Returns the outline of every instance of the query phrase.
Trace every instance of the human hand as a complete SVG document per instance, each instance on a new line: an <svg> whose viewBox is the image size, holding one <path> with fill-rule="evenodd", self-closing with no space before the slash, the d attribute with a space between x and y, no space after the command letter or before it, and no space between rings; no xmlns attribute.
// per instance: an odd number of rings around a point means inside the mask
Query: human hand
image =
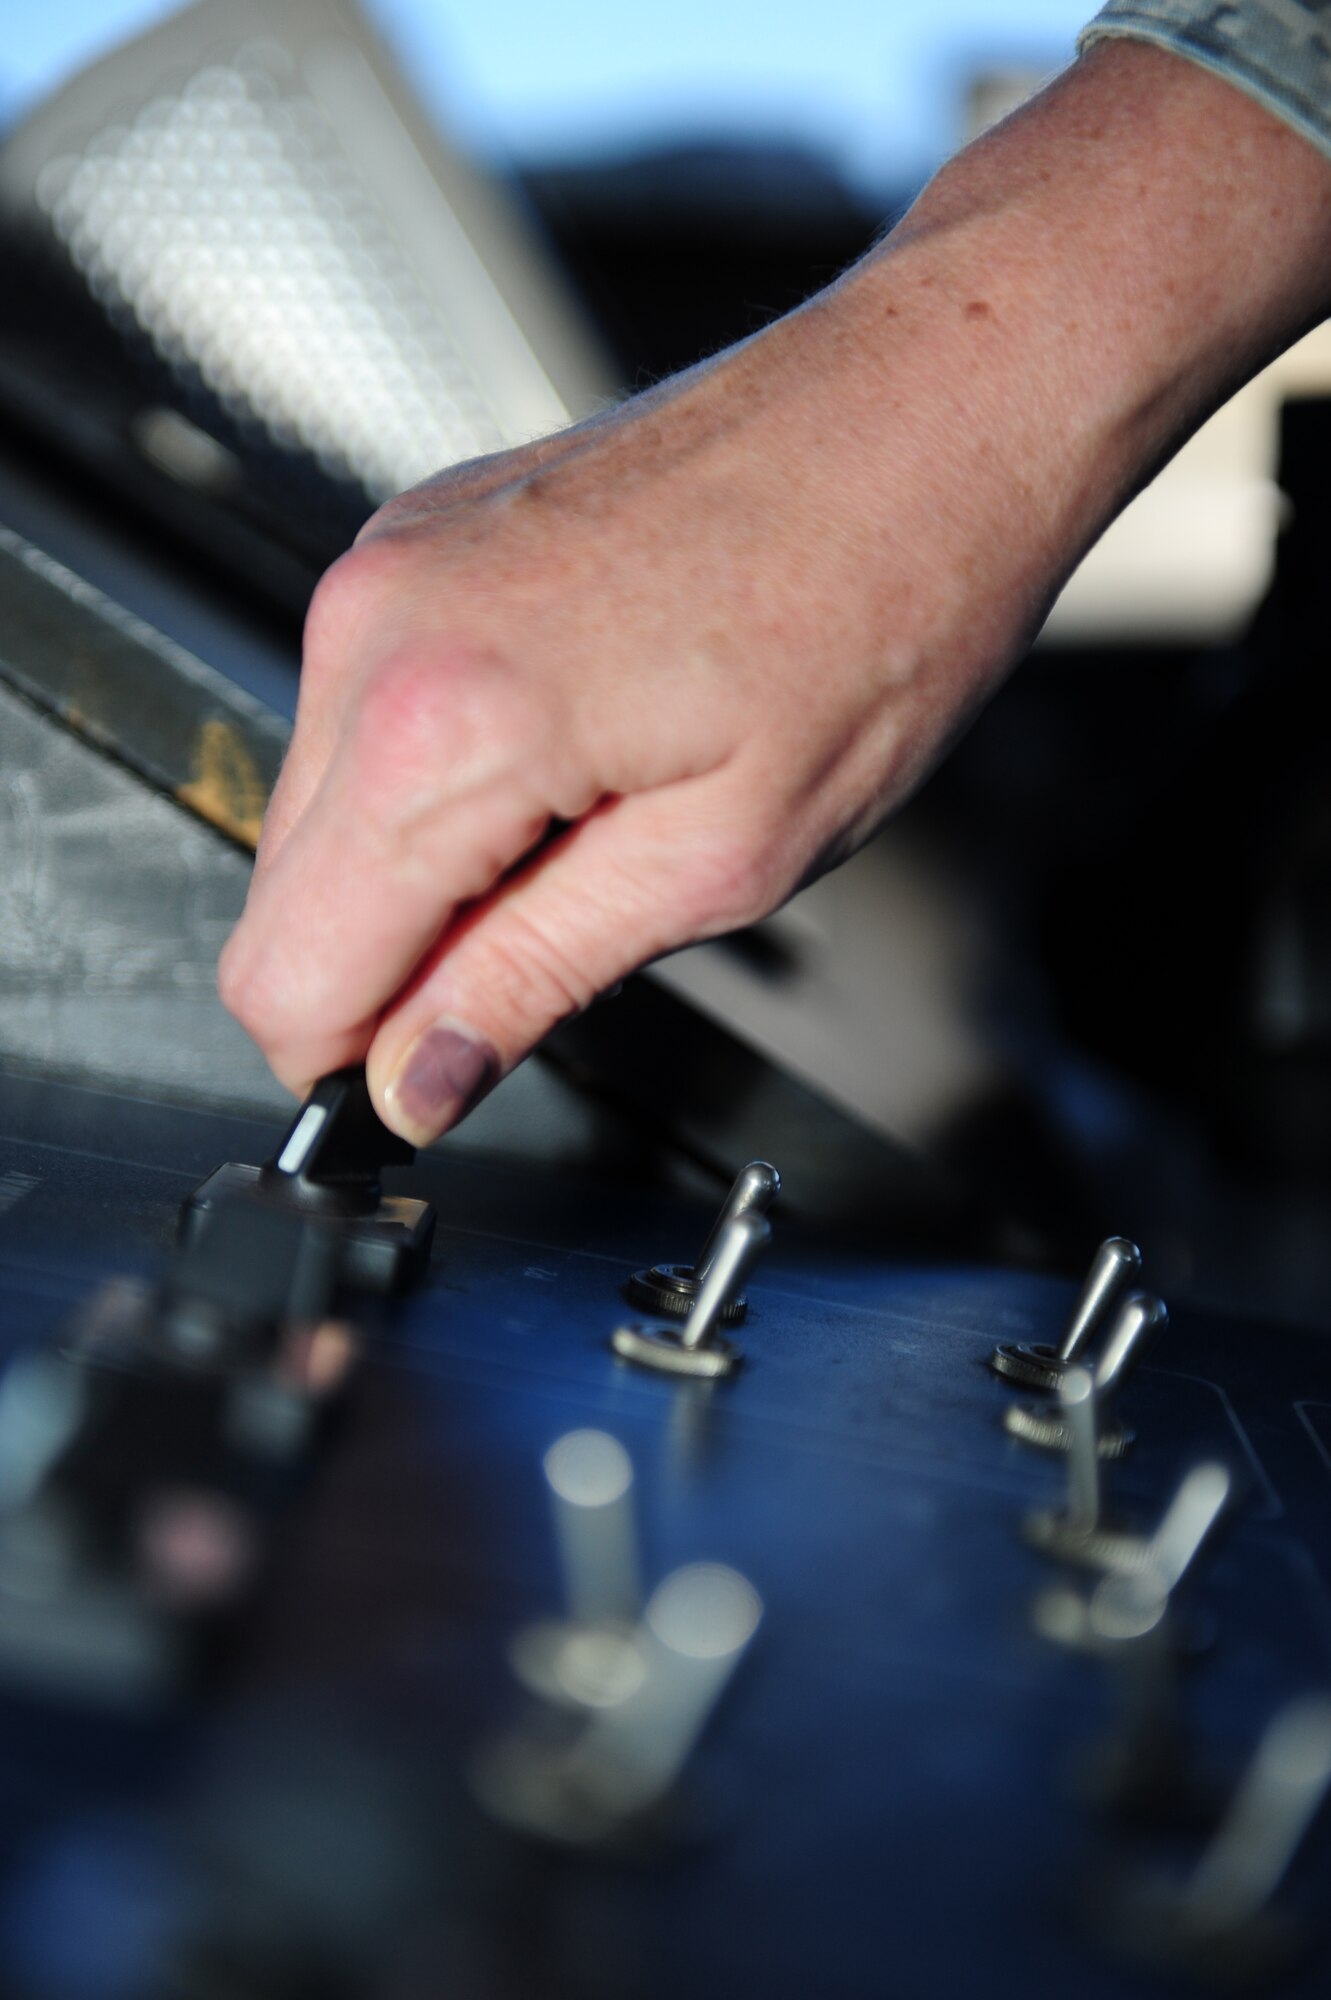
<svg viewBox="0 0 1331 2000"><path fill-rule="evenodd" d="M926 538L900 533L892 580L843 467L816 468L811 441L830 416L828 387L791 378L776 398L769 353L759 349L548 447L444 476L390 506L321 587L310 618L298 731L266 824L247 921L227 954L224 991L293 1089L368 1051L371 1085L388 1121L418 1143L431 1136L563 1017L638 965L676 946L758 918L865 836L914 781L954 718L939 669L926 688L913 619Z"/></svg>
<svg viewBox="0 0 1331 2000"><path fill-rule="evenodd" d="M1179 266L1148 215L1123 218L1105 184L1159 162L1160 64L1176 93L1216 92L1244 118L1271 121L1232 90L1173 58L1137 48L1088 60L1030 114L957 162L883 250L814 304L720 359L562 437L442 475L384 507L315 594L294 742L265 826L251 898L221 965L222 994L293 1090L363 1055L382 1116L416 1144L448 1127L557 1022L650 958L758 918L865 838L923 775L970 709L1020 653L1062 577L1167 441L1177 440L1234 363L1226 326L1187 336L1198 289L1177 299ZM1139 325L1096 326L1089 379L1087 321L1127 274L1144 303ZM1105 159L1085 158L1087 124L1104 116L1106 74L1122 130ZM1087 226L1108 202L1117 263ZM1061 179L1033 170L1042 146L1062 163Z"/></svg>

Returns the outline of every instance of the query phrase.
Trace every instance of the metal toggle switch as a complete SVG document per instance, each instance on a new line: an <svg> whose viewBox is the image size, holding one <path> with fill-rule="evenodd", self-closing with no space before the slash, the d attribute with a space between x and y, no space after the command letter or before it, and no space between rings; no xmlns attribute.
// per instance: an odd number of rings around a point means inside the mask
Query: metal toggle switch
<svg viewBox="0 0 1331 2000"><path fill-rule="evenodd" d="M643 1607L632 1492L633 1468L624 1446L606 1432L586 1428L563 1435L544 1455L543 1470L550 1496L554 1534L559 1556L565 1615L531 1624L515 1635L508 1655L515 1677L542 1700L560 1709L593 1710L620 1700L643 1672L637 1633Z"/></svg>
<svg viewBox="0 0 1331 2000"><path fill-rule="evenodd" d="M715 1379L732 1373L743 1357L718 1332L763 1247L771 1238L771 1226L759 1209L751 1208L722 1218L714 1244L709 1241L706 1273L690 1316L674 1325L623 1325L611 1335L612 1350L625 1360L663 1372Z"/></svg>
<svg viewBox="0 0 1331 2000"><path fill-rule="evenodd" d="M1055 1347L1047 1343L1000 1343L993 1351L989 1364L996 1373L1025 1387L1055 1392L1065 1371L1079 1362L1092 1344L1125 1286L1140 1275L1142 1260L1139 1248L1126 1237L1112 1237L1101 1243L1076 1301L1060 1343Z"/></svg>
<svg viewBox="0 0 1331 2000"><path fill-rule="evenodd" d="M1107 1458L1120 1458L1133 1442L1133 1434L1108 1409L1147 1348L1168 1323L1168 1312L1161 1299L1135 1291L1121 1303L1092 1372L1099 1418L1097 1455ZM1070 1451L1073 1433L1058 1402L1039 1405L1013 1405L1004 1410L1003 1425L1013 1437L1046 1450Z"/></svg>
<svg viewBox="0 0 1331 2000"><path fill-rule="evenodd" d="M1079 1649L1104 1652L1163 1629L1173 1599L1230 1506L1235 1489L1232 1470L1220 1461L1206 1461L1192 1468L1182 1480L1152 1537L1104 1536L1107 1573L1088 1597L1064 1585L1041 1592L1033 1609L1033 1623L1042 1636Z"/></svg>
<svg viewBox="0 0 1331 2000"><path fill-rule="evenodd" d="M1211 1771L1193 1752L1181 1681L1183 1667L1205 1648L1210 1631L1191 1614L1183 1624L1171 1611L1171 1602L1232 1503L1236 1483L1228 1466L1208 1461L1187 1472L1150 1538L1100 1529L1092 1541L1106 1546L1068 1553L1113 1571L1088 1600L1066 1590L1047 1593L1035 1610L1036 1625L1050 1637L1096 1655L1111 1669L1111 1728L1076 1760L1078 1791L1120 1823L1174 1833L1214 1826L1221 1804Z"/></svg>
<svg viewBox="0 0 1331 2000"><path fill-rule="evenodd" d="M1068 1435L1066 1500L1062 1509L1040 1509L1028 1514L1023 1525L1024 1537L1043 1552L1060 1557L1082 1558L1087 1549L1103 1536L1098 1397L1091 1370L1075 1365L1062 1374L1057 1392L1060 1415Z"/></svg>
<svg viewBox="0 0 1331 2000"><path fill-rule="evenodd" d="M766 1214L780 1192L781 1180L776 1167L757 1159L744 1167L736 1178L719 1213L693 1264L663 1264L635 1273L627 1282L626 1291L629 1301L656 1317L685 1319L692 1313L727 1225L742 1214ZM740 1293L727 1300L722 1313L722 1323L731 1326L743 1323L748 1303Z"/></svg>
<svg viewBox="0 0 1331 2000"><path fill-rule="evenodd" d="M1059 1387L1060 1411L1069 1431L1067 1500L1061 1509L1039 1509L1028 1514L1022 1526L1025 1539L1035 1548L1058 1559L1110 1572L1151 1573L1177 1581L1232 1500L1234 1481L1229 1468L1216 1462L1200 1465L1186 1475L1153 1536L1148 1537L1104 1516L1099 1458L1098 1398L1090 1372L1076 1367L1066 1373Z"/></svg>
<svg viewBox="0 0 1331 2000"><path fill-rule="evenodd" d="M583 1794L618 1823L652 1809L674 1790L713 1711L757 1631L764 1610L757 1592L743 1576L723 1564L698 1562L673 1571L655 1588L642 1622L647 1667L640 1685L622 1702L595 1716L574 1755L572 1777Z"/></svg>
<svg viewBox="0 0 1331 2000"><path fill-rule="evenodd" d="M401 1293L425 1273L436 1217L428 1202L384 1194L379 1177L383 1166L412 1163L415 1150L380 1122L371 1100L363 1068L347 1068L322 1078L296 1115L276 1152L262 1167L230 1161L211 1174L181 1206L179 1236L186 1247L199 1240L222 1205L260 1206L289 1218L318 1221L337 1231L343 1277L351 1287L379 1294Z"/></svg>
<svg viewBox="0 0 1331 2000"><path fill-rule="evenodd" d="M756 1633L764 1609L757 1592L742 1575L722 1564L696 1563L671 1572L653 1592L638 1630L639 1673L570 1735L555 1736L529 1728L512 1732L487 1746L472 1761L469 1777L477 1801L496 1819L529 1834L572 1846L641 1844L688 1826L680 1805L681 1780L712 1713Z"/></svg>
<svg viewBox="0 0 1331 2000"><path fill-rule="evenodd" d="M1135 1956L1232 1987L1247 1983L1268 1991L1271 1979L1295 1960L1306 1942L1300 1925L1274 1906L1274 1898L1310 1828L1331 1793L1331 1697L1316 1694L1290 1702L1269 1723L1213 1837L1192 1870L1181 1882L1159 1877L1134 1880L1104 1902L1099 1918L1115 1944Z"/></svg>

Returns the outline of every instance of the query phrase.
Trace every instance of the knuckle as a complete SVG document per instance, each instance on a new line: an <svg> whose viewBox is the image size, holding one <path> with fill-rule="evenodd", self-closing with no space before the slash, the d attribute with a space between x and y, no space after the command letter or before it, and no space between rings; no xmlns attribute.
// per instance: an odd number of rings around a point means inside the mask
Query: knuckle
<svg viewBox="0 0 1331 2000"><path fill-rule="evenodd" d="M397 653L377 668L360 693L353 724L357 748L367 761L383 763L393 781L404 777L417 760L433 761L452 733L448 682L437 663L414 649Z"/></svg>
<svg viewBox="0 0 1331 2000"><path fill-rule="evenodd" d="M352 730L359 775L375 794L392 799L396 817L410 817L432 797L445 776L454 790L476 788L511 775L528 791L541 789L539 781L552 732L544 725L541 697L529 678L516 673L496 653L453 640L405 645L378 667L361 692Z"/></svg>
<svg viewBox="0 0 1331 2000"><path fill-rule="evenodd" d="M752 835L726 832L701 845L691 858L687 893L694 926L699 936L716 935L751 923L768 914L780 899L775 862L770 844Z"/></svg>
<svg viewBox="0 0 1331 2000"><path fill-rule="evenodd" d="M359 595L360 587L355 551L351 551L339 558L318 579L307 610L305 624L305 654L307 663L321 652L346 622L353 594Z"/></svg>
<svg viewBox="0 0 1331 2000"><path fill-rule="evenodd" d="M373 543L354 547L344 553L321 576L312 595L305 618L302 679L317 676L344 660L353 651L358 634L394 593L401 581L402 555L393 544Z"/></svg>
<svg viewBox="0 0 1331 2000"><path fill-rule="evenodd" d="M253 950L243 927L223 948L217 967L217 987L223 1005L273 1062L281 1054L299 1023L289 977L278 956L270 950Z"/></svg>
<svg viewBox="0 0 1331 2000"><path fill-rule="evenodd" d="M280 1081L296 1091L310 1082L321 1067L333 1067L332 1062L310 1068L307 1038L301 1033L306 1017L295 1009L279 975L276 983L265 962L257 960L242 949L233 950L229 943L219 959L217 978L218 992L224 1007L257 1044Z"/></svg>
<svg viewBox="0 0 1331 2000"><path fill-rule="evenodd" d="M468 705L456 667L439 656L412 648L401 650L377 667L360 692L350 727L357 786L372 809L383 808L392 823L416 816L445 774L468 760L471 750Z"/></svg>
<svg viewBox="0 0 1331 2000"><path fill-rule="evenodd" d="M217 981L219 996L225 1009L256 1039L262 1041L268 1014L266 1000L255 974L253 960L234 934L223 948L218 962Z"/></svg>

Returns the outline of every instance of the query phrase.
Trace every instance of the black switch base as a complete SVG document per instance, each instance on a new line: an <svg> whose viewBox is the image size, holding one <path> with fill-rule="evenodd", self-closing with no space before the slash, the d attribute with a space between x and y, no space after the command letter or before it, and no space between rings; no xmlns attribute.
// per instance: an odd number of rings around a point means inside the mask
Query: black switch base
<svg viewBox="0 0 1331 2000"><path fill-rule="evenodd" d="M399 1296L419 1282L427 1269L436 1215L430 1203L406 1197L381 1195L372 1213L338 1220L336 1227L343 1244L342 1277L347 1287L381 1296ZM263 1168L252 1164L229 1162L219 1167L181 1204L178 1240L186 1247L196 1242L217 1208L239 1196L250 1202L264 1198Z"/></svg>

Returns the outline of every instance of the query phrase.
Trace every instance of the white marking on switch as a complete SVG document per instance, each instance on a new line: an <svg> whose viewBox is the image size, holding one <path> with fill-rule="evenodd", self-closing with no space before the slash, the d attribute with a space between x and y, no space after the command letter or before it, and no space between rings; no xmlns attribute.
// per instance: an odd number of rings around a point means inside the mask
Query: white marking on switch
<svg viewBox="0 0 1331 2000"><path fill-rule="evenodd" d="M282 1173L295 1173L303 1166L313 1145L327 1118L327 1107L317 1104L311 1104L306 1107L278 1157L277 1168Z"/></svg>

